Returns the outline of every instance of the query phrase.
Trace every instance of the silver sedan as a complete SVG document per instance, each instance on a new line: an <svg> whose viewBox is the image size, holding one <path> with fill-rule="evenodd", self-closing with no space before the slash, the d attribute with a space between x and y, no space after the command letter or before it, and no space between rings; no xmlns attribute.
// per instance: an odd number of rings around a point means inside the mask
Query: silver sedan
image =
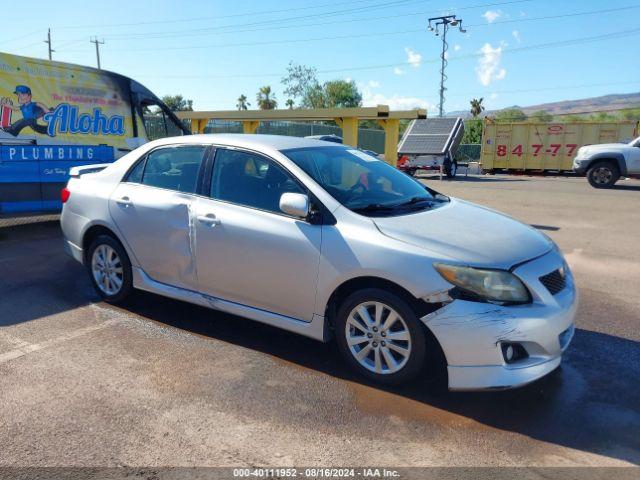
<svg viewBox="0 0 640 480"><path fill-rule="evenodd" d="M446 372L450 389L508 388L526 384L556 369L572 337L578 297L570 270L554 242L531 227L493 211L440 194L361 150L328 142L279 136L245 135L197 135L150 142L112 164L75 168L63 194L64 206L61 220L67 252L86 266L94 286L105 301L117 303L139 289L235 314L327 342L334 338L347 362L364 376L383 383L401 383L440 366Z"/></svg>

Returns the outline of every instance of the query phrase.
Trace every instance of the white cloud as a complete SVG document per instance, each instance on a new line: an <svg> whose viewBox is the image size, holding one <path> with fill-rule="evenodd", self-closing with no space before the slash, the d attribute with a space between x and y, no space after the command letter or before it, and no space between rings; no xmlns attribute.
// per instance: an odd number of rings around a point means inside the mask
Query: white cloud
<svg viewBox="0 0 640 480"><path fill-rule="evenodd" d="M368 86L371 88L376 88L380 87L380 83L378 81L374 80L370 80L368 83Z"/></svg>
<svg viewBox="0 0 640 480"><path fill-rule="evenodd" d="M491 44L487 43L479 50L482 56L478 61L476 69L477 78L482 85L487 86L495 81L504 79L506 75L506 69L502 68L500 64L503 51L505 45L503 41L500 45L494 48Z"/></svg>
<svg viewBox="0 0 640 480"><path fill-rule="evenodd" d="M407 62L411 65L416 68L420 66L422 59L422 55L408 47L405 47L405 51L407 55Z"/></svg>
<svg viewBox="0 0 640 480"><path fill-rule="evenodd" d="M518 30L514 30L512 33L512 35L519 44L521 41L521 39L520 34Z"/></svg>
<svg viewBox="0 0 640 480"><path fill-rule="evenodd" d="M403 75L405 73L404 70L398 67L395 67L394 70L394 74L397 75Z"/></svg>
<svg viewBox="0 0 640 480"><path fill-rule="evenodd" d="M497 99L500 96L496 93L491 93L490 95L490 99L493 100Z"/></svg>
<svg viewBox="0 0 640 480"><path fill-rule="evenodd" d="M415 97L408 97L395 94L392 96L386 96L380 93L373 93L368 89L363 90L363 105L365 106L388 105L391 110L405 110L417 108L424 108L430 110L436 110L436 106L423 99Z"/></svg>
<svg viewBox="0 0 640 480"><path fill-rule="evenodd" d="M454 47L454 51L460 51L462 49L461 45L457 44L455 44Z"/></svg>
<svg viewBox="0 0 640 480"><path fill-rule="evenodd" d="M482 17L484 17L488 23L492 23L500 17L502 16L502 11L500 10L487 10L483 15L482 13Z"/></svg>

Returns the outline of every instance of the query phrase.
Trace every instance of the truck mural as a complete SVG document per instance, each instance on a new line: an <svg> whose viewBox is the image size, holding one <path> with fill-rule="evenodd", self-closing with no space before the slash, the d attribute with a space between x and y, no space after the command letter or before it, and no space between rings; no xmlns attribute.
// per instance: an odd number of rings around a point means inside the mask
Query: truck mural
<svg viewBox="0 0 640 480"><path fill-rule="evenodd" d="M145 113L154 112L153 122L163 122L163 136L181 135L190 133L183 125L155 95L134 80L118 74L88 67L17 56L0 53L0 215L27 213L54 212L61 208L60 191L66 182L70 167L96 163L109 163L149 140Z"/></svg>

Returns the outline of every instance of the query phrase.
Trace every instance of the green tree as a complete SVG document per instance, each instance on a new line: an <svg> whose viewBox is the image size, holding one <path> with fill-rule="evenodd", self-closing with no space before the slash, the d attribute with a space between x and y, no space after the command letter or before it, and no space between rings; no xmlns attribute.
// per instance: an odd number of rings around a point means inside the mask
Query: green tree
<svg viewBox="0 0 640 480"><path fill-rule="evenodd" d="M616 116L611 114L607 112L599 112L591 115L590 119L592 120L605 122L610 121L615 121L619 119Z"/></svg>
<svg viewBox="0 0 640 480"><path fill-rule="evenodd" d="M193 100L185 99L182 95L176 94L178 95L166 95L162 97L162 101L172 112L179 111L193 111Z"/></svg>
<svg viewBox="0 0 640 480"><path fill-rule="evenodd" d="M521 122L526 120L527 118L526 114L520 109L516 107L510 108L499 111L495 116L496 121L503 122Z"/></svg>
<svg viewBox="0 0 640 480"><path fill-rule="evenodd" d="M577 122L584 121L585 117L581 115L577 114L570 114L568 115L564 115L559 118L564 122Z"/></svg>
<svg viewBox="0 0 640 480"><path fill-rule="evenodd" d="M359 91L354 81L336 80L326 82L323 86L326 106L328 108L349 108L360 107L362 104L362 95Z"/></svg>
<svg viewBox="0 0 640 480"><path fill-rule="evenodd" d="M311 91L321 87L317 79L317 71L315 68L290 62L287 69L287 75L280 80L284 87L284 94L299 102L297 103L307 108L316 108L311 105L305 105L305 99L311 99L316 98L316 95L311 95Z"/></svg>
<svg viewBox="0 0 640 480"><path fill-rule="evenodd" d="M272 91L270 86L264 86L260 88L260 89L256 97L258 106L262 110L269 110L277 108L277 100L275 99L275 95Z"/></svg>
<svg viewBox="0 0 640 480"><path fill-rule="evenodd" d="M242 94L238 97L236 106L238 110L248 110L248 108L251 104L247 102L247 97L243 94Z"/></svg>
<svg viewBox="0 0 640 480"><path fill-rule="evenodd" d="M286 106L290 109L293 109L294 105L294 100L290 98L285 102Z"/></svg>
<svg viewBox="0 0 640 480"><path fill-rule="evenodd" d="M465 130L463 138L461 143L466 144L479 144L482 142L483 122L481 119L472 119L465 122Z"/></svg>
<svg viewBox="0 0 640 480"><path fill-rule="evenodd" d="M477 118L485 109L485 108L483 104L483 97L479 98L481 99L472 99L470 102L471 107L470 112L472 114L473 118Z"/></svg>
<svg viewBox="0 0 640 480"><path fill-rule="evenodd" d="M552 122L554 117L550 113L545 110L538 110L533 113L529 116L529 120L534 122L547 123Z"/></svg>

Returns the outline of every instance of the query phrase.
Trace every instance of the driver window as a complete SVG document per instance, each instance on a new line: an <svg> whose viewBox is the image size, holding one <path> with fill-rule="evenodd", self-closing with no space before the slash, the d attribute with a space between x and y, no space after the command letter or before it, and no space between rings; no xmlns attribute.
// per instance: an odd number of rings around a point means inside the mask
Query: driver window
<svg viewBox="0 0 640 480"><path fill-rule="evenodd" d="M261 156L241 151L222 149L217 149L213 169L211 187L211 197L215 199L272 212L282 214L279 207L280 196L285 192L300 193L305 193L298 183L292 176L276 163Z"/></svg>

